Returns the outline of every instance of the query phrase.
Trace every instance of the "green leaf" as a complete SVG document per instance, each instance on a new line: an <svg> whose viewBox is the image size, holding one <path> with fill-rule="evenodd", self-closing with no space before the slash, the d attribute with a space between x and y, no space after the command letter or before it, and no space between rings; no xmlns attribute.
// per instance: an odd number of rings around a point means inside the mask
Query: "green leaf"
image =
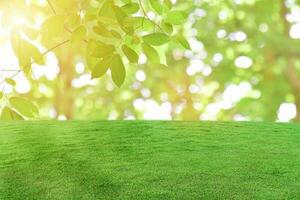
<svg viewBox="0 0 300 200"><path fill-rule="evenodd" d="M37 39L37 38L39 34L38 30L36 30L27 26L23 25L25 26L22 26L21 28L24 34L25 33L30 39L34 40Z"/></svg>
<svg viewBox="0 0 300 200"><path fill-rule="evenodd" d="M166 20L164 20L168 23L175 25L180 25L184 23L185 21L185 16L183 12L181 11L170 11L167 15Z"/></svg>
<svg viewBox="0 0 300 200"><path fill-rule="evenodd" d="M129 3L121 7L122 10L128 14L133 14L138 12L140 8L138 3Z"/></svg>
<svg viewBox="0 0 300 200"><path fill-rule="evenodd" d="M191 50L190 44L188 42L185 38L186 37L182 37L184 36L177 34L179 35L177 35L174 37L176 41L180 43L181 45L182 46L186 49Z"/></svg>
<svg viewBox="0 0 300 200"><path fill-rule="evenodd" d="M163 30L169 34L172 34L173 32L173 26L171 24L167 23L163 23L162 26Z"/></svg>
<svg viewBox="0 0 300 200"><path fill-rule="evenodd" d="M127 16L127 15L121 8L117 6L113 6L113 11L114 9L115 16L122 30L126 33L130 35L134 33L134 29L130 20L131 20L131 18Z"/></svg>
<svg viewBox="0 0 300 200"><path fill-rule="evenodd" d="M90 70L93 70L96 65L99 61L99 59L92 56L91 55L95 50L97 46L97 42L95 40L91 39L88 42L88 44L86 50L86 59L87 65Z"/></svg>
<svg viewBox="0 0 300 200"><path fill-rule="evenodd" d="M126 74L125 67L123 63L122 58L121 59L120 55L116 54L112 59L112 62L110 67L111 71L112 79L115 84L119 87L121 87L121 86L124 82Z"/></svg>
<svg viewBox="0 0 300 200"><path fill-rule="evenodd" d="M69 15L66 19L65 24L69 29L73 30L80 25L80 20L81 22L80 16L77 14L73 14Z"/></svg>
<svg viewBox="0 0 300 200"><path fill-rule="evenodd" d="M13 110L7 107L4 107L2 111L0 119L3 120L23 120L24 118L16 112Z"/></svg>
<svg viewBox="0 0 300 200"><path fill-rule="evenodd" d="M138 55L135 51L126 45L123 45L122 48L123 51L128 60L133 63L138 63L139 56Z"/></svg>
<svg viewBox="0 0 300 200"><path fill-rule="evenodd" d="M143 50L147 57L150 62L155 63L160 63L160 57L157 51L151 46L145 43L143 43L142 46Z"/></svg>
<svg viewBox="0 0 300 200"><path fill-rule="evenodd" d="M103 36L104 37L110 37L114 36L112 34L102 23L98 22L98 25L93 28L93 31L99 35Z"/></svg>
<svg viewBox="0 0 300 200"><path fill-rule="evenodd" d="M17 58L18 58L19 66L24 69L30 67L31 65L31 51L30 53L31 47L32 45L28 42L24 40L20 37L20 35L17 30L13 29L12 32L11 39L12 47Z"/></svg>
<svg viewBox="0 0 300 200"><path fill-rule="evenodd" d="M108 1L105 1L99 11L98 15L101 16L107 17L110 18L114 18L115 16L113 8L114 6L114 1L106 0Z"/></svg>
<svg viewBox="0 0 300 200"><path fill-rule="evenodd" d="M29 50L33 49L31 44L24 40L20 40L19 52L18 56L19 64L22 69L26 70L30 69L31 65L31 56L32 58L31 51Z"/></svg>
<svg viewBox="0 0 300 200"><path fill-rule="evenodd" d="M122 37L119 33L113 30L110 31L110 32L112 36L113 36L118 39L121 39Z"/></svg>
<svg viewBox="0 0 300 200"><path fill-rule="evenodd" d="M41 65L44 65L45 64L43 56L40 52L38 48L31 44L27 42L27 49L30 53L32 60L33 58L34 63Z"/></svg>
<svg viewBox="0 0 300 200"><path fill-rule="evenodd" d="M85 26L82 25L78 27L72 34L71 38L71 42L72 44L76 44L82 41L86 35L87 31L85 27Z"/></svg>
<svg viewBox="0 0 300 200"><path fill-rule="evenodd" d="M16 83L13 79L9 78L5 78L5 82L11 85L11 86L15 86L16 84Z"/></svg>
<svg viewBox="0 0 300 200"><path fill-rule="evenodd" d="M54 38L60 35L62 32L64 28L65 15L55 15L46 19L42 25L42 33L43 37L47 40Z"/></svg>
<svg viewBox="0 0 300 200"><path fill-rule="evenodd" d="M4 92L0 91L0 101L3 97L3 93Z"/></svg>
<svg viewBox="0 0 300 200"><path fill-rule="evenodd" d="M173 6L172 1L170 0L164 0L164 3L168 9L171 9Z"/></svg>
<svg viewBox="0 0 300 200"><path fill-rule="evenodd" d="M152 7L157 13L161 15L163 13L163 9L161 8L163 8L160 2L158 1L160 0L149 0L150 3Z"/></svg>
<svg viewBox="0 0 300 200"><path fill-rule="evenodd" d="M109 67L112 60L112 56L102 59L100 62L98 62L92 71L92 79L101 77L102 76L106 73Z"/></svg>
<svg viewBox="0 0 300 200"><path fill-rule="evenodd" d="M118 20L122 30L129 35L135 34L134 33L134 27L136 20L136 18L132 17L122 16L125 17L121 19L123 20Z"/></svg>
<svg viewBox="0 0 300 200"><path fill-rule="evenodd" d="M133 44L140 44L141 40L139 36L138 35L134 35L133 34L132 39Z"/></svg>
<svg viewBox="0 0 300 200"><path fill-rule="evenodd" d="M91 55L98 58L103 58L108 57L108 56L113 54L115 51L115 47L112 45L101 44L97 44L97 46L94 51L93 51Z"/></svg>
<svg viewBox="0 0 300 200"><path fill-rule="evenodd" d="M167 43L170 39L169 36L163 33L151 33L153 34L149 34L142 37L143 41L151 45L156 46L160 46Z"/></svg>
<svg viewBox="0 0 300 200"><path fill-rule="evenodd" d="M27 100L23 98L17 97L11 97L9 100L11 104L18 112L27 117L32 118L38 115L38 109L32 102Z"/></svg>
<svg viewBox="0 0 300 200"><path fill-rule="evenodd" d="M76 9L75 3L74 5L73 1L67 0L60 0L56 1L56 7L58 7L62 9L71 9L75 7Z"/></svg>

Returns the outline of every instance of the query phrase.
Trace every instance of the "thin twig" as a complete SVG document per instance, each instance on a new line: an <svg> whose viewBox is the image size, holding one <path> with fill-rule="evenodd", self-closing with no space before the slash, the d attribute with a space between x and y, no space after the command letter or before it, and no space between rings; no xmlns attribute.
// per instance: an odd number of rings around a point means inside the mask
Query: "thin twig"
<svg viewBox="0 0 300 200"><path fill-rule="evenodd" d="M57 14L56 11L50 1L51 0L47 0L47 2L49 5L51 9L55 15Z"/></svg>
<svg viewBox="0 0 300 200"><path fill-rule="evenodd" d="M45 52L41 55L43 56L47 54L53 50L69 42L70 42L70 40L66 40L64 41L49 49Z"/></svg>
<svg viewBox="0 0 300 200"><path fill-rule="evenodd" d="M141 0L139 0L139 3L142 10L144 14L144 18L145 17L152 23L156 26L161 30L163 30L160 26L160 25L156 23L148 17L148 16L141 2Z"/></svg>
<svg viewBox="0 0 300 200"><path fill-rule="evenodd" d="M69 42L70 42L70 40L66 40L62 42L49 49L43 53L42 53L41 57L45 56L47 54L57 48ZM12 78L16 76L21 72L24 70L21 69L17 71L16 72L16 73L9 78ZM4 79L1 83L0 81L0 85L3 85L1 84L5 83L5 81ZM33 61L29 64L31 65L35 62Z"/></svg>
<svg viewBox="0 0 300 200"><path fill-rule="evenodd" d="M19 69L1 69L0 71L3 72L12 72L19 71Z"/></svg>

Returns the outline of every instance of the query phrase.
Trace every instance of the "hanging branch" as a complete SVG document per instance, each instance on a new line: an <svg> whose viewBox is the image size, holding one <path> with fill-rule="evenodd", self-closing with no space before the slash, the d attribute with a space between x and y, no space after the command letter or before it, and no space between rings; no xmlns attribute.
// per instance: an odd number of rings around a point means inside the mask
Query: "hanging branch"
<svg viewBox="0 0 300 200"><path fill-rule="evenodd" d="M141 4L141 0L139 0L139 3L145 18L146 18L152 23L156 26L161 30L164 30L160 27L161 26L149 18L144 8L142 2Z"/></svg>
<svg viewBox="0 0 300 200"><path fill-rule="evenodd" d="M42 53L41 57L45 56L46 55L50 52L63 45L69 42L70 42L70 40L66 40L62 42L49 49L43 53ZM15 74L10 77L11 78L15 77L17 75L24 70L21 69L19 70L17 70ZM0 84L0 85L6 82L4 81L6 80L3 80ZM30 65L31 65L35 62L31 62Z"/></svg>

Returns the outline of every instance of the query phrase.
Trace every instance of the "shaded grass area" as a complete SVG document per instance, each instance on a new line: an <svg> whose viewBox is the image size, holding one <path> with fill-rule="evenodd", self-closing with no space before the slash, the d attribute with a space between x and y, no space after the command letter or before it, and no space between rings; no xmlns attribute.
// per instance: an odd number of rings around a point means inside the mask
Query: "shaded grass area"
<svg viewBox="0 0 300 200"><path fill-rule="evenodd" d="M258 123L182 122L139 121L73 122L54 122L42 121L40 122L0 122L0 199L129 199L248 199L300 199L300 125L292 124Z"/></svg>

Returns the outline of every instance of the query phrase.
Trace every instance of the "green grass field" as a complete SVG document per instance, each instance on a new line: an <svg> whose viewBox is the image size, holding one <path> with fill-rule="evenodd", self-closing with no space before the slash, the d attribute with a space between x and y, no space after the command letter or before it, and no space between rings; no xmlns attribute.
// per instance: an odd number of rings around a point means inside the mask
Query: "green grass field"
<svg viewBox="0 0 300 200"><path fill-rule="evenodd" d="M61 199L65 200L70 199L144 199L240 199L300 199L300 124L250 123L190 122L154 122L134 121L78 122L46 122L0 122L0 199Z"/></svg>

